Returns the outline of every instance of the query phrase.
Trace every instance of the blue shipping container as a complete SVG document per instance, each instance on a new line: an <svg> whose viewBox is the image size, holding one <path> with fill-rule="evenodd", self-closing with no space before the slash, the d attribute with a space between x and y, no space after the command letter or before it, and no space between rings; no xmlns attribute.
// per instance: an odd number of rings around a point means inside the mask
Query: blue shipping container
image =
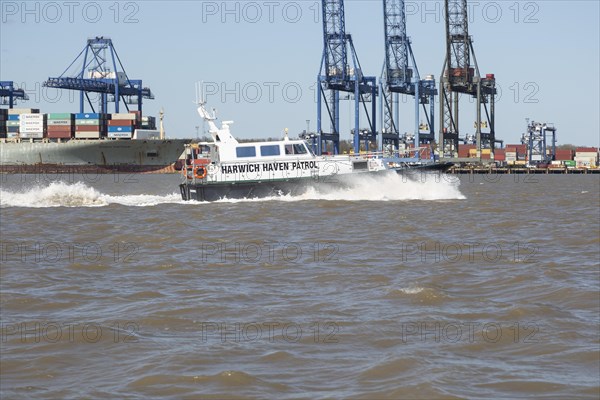
<svg viewBox="0 0 600 400"><path fill-rule="evenodd" d="M104 114L96 113L78 113L74 115L76 119L102 119Z"/></svg>
<svg viewBox="0 0 600 400"><path fill-rule="evenodd" d="M17 126L7 126L7 132L12 133L18 133L19 131L19 127Z"/></svg>
<svg viewBox="0 0 600 400"><path fill-rule="evenodd" d="M12 121L16 121L20 120L20 115L16 114L12 114L7 116L8 117L7 120Z"/></svg>
<svg viewBox="0 0 600 400"><path fill-rule="evenodd" d="M108 132L132 132L132 127L130 126L108 126Z"/></svg>

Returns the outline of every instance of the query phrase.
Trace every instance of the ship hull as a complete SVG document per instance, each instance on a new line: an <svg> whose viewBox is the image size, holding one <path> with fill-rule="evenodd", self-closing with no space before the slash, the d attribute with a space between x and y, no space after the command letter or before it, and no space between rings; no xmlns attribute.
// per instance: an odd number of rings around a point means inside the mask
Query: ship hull
<svg viewBox="0 0 600 400"><path fill-rule="evenodd" d="M183 200L208 201L217 201L223 199L251 199L278 196L294 196L304 194L309 187L318 190L337 189L350 187L354 178L358 176L373 175L378 176L397 173L411 175L421 171L427 173L444 172L454 164L450 163L434 163L419 166L386 170L374 172L360 172L348 174L327 176L316 178L301 178L281 180L272 180L245 182L235 182L213 183L208 184L188 182L180 184L179 188Z"/></svg>
<svg viewBox="0 0 600 400"><path fill-rule="evenodd" d="M124 172L174 172L174 165L181 155L185 146L191 140L183 139L173 139L169 140L71 140L64 142L18 142L4 141L0 142L0 173L38 173L93 172L97 173Z"/></svg>

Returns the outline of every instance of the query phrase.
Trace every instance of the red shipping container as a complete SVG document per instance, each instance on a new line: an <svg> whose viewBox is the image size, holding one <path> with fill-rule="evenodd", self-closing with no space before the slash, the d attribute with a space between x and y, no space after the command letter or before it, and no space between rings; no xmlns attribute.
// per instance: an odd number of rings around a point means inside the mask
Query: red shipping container
<svg viewBox="0 0 600 400"><path fill-rule="evenodd" d="M500 161L505 161L506 159L505 152L506 154L505 149L495 149L494 153L495 159L495 160Z"/></svg>
<svg viewBox="0 0 600 400"><path fill-rule="evenodd" d="M527 152L527 145L521 144L519 145L515 144L511 144L506 146L506 151L509 152L516 152L519 154L525 155Z"/></svg>
<svg viewBox="0 0 600 400"><path fill-rule="evenodd" d="M47 131L48 133L53 132L72 132L73 130L74 129L70 126L50 125L47 127Z"/></svg>
<svg viewBox="0 0 600 400"><path fill-rule="evenodd" d="M47 137L50 138L71 138L72 136L72 132L70 131L62 131L55 132L57 131L51 132L53 131L48 131L47 133Z"/></svg>
<svg viewBox="0 0 600 400"><path fill-rule="evenodd" d="M598 148L590 147L580 147L575 149L576 152L595 153L599 152L598 151Z"/></svg>
<svg viewBox="0 0 600 400"><path fill-rule="evenodd" d="M572 150L558 149L557 148L555 156L555 160L562 161L569 160L573 160L574 158L574 153Z"/></svg>
<svg viewBox="0 0 600 400"><path fill-rule="evenodd" d="M474 145L459 145L458 150L458 157L461 158L468 158L470 154L469 150L475 149L477 147Z"/></svg>
<svg viewBox="0 0 600 400"><path fill-rule="evenodd" d="M133 125L133 121L129 120L109 120L108 123L109 126L131 126Z"/></svg>
<svg viewBox="0 0 600 400"><path fill-rule="evenodd" d="M77 125L76 127L76 131L81 132L93 132L98 131L100 130L100 126L96 125Z"/></svg>

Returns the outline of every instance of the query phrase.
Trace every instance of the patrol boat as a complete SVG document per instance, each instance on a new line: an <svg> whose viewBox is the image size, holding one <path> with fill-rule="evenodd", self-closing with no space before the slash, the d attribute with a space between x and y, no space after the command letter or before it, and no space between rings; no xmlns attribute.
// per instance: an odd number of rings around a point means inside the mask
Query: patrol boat
<svg viewBox="0 0 600 400"><path fill-rule="evenodd" d="M258 198L282 195L295 195L303 193L308 187L340 187L349 186L353 178L359 175L370 174L396 173L409 169L446 169L449 165L431 164L410 165L400 162L392 162L381 153L372 153L352 155L315 155L305 141L301 139L291 140L286 134L284 139L277 141L263 141L247 143L240 143L231 135L230 128L234 121L223 121L219 129L215 123L216 117L205 109L205 103L200 103L198 109L200 116L207 122L212 141L188 145L185 152L185 165L182 170L183 181L179 186L183 200L212 201L228 199Z"/></svg>

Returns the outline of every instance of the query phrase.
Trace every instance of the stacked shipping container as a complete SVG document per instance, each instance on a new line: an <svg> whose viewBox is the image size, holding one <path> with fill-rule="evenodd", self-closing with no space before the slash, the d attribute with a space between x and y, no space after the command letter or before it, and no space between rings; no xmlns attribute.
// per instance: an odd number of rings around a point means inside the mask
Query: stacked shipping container
<svg viewBox="0 0 600 400"><path fill-rule="evenodd" d="M75 115L75 138L82 139L98 139L105 136L106 130L106 114L96 113L80 113Z"/></svg>
<svg viewBox="0 0 600 400"><path fill-rule="evenodd" d="M598 148L590 147L580 147L575 150L575 156L574 161L577 167L590 167L594 168L598 166L598 160L599 156L598 152Z"/></svg>
<svg viewBox="0 0 600 400"><path fill-rule="evenodd" d="M43 138L45 133L45 118L44 114L39 114L39 109L22 108L7 109L6 122L6 138Z"/></svg>
<svg viewBox="0 0 600 400"><path fill-rule="evenodd" d="M71 139L74 135L74 129L75 127L73 114L67 113L48 113L47 116L47 138L66 139Z"/></svg>
<svg viewBox="0 0 600 400"><path fill-rule="evenodd" d="M126 113L103 114L99 113L58 113L40 114L38 109L14 109L0 109L0 138L21 138L40 139L44 138L55 139L97 139L101 138L122 139L130 139L135 138L134 132L139 129L144 139L158 137L159 133L156 129L156 118L149 116L141 117L139 110Z"/></svg>
<svg viewBox="0 0 600 400"><path fill-rule="evenodd" d="M139 120L138 119L139 114L133 113L115 113L111 115L111 120L108 121L108 137L115 139L131 139L133 134L133 129L137 124Z"/></svg>
<svg viewBox="0 0 600 400"><path fill-rule="evenodd" d="M19 134L20 138L31 139L41 139L46 137L46 115L38 113L24 113L20 114L19 123L20 121L19 130Z"/></svg>
<svg viewBox="0 0 600 400"><path fill-rule="evenodd" d="M458 158L477 158L477 152L476 145L459 145L458 152ZM494 151L494 159L497 161L505 161L505 150L496 148ZM491 159L491 149L481 149L481 158L485 160Z"/></svg>
<svg viewBox="0 0 600 400"><path fill-rule="evenodd" d="M6 130L7 124L6 126L7 118L8 114L7 109L0 109L0 138L6 138Z"/></svg>
<svg viewBox="0 0 600 400"><path fill-rule="evenodd" d="M155 117L149 116L143 116L141 119L141 124L140 128L142 129L149 130L155 130L156 128L156 121Z"/></svg>

